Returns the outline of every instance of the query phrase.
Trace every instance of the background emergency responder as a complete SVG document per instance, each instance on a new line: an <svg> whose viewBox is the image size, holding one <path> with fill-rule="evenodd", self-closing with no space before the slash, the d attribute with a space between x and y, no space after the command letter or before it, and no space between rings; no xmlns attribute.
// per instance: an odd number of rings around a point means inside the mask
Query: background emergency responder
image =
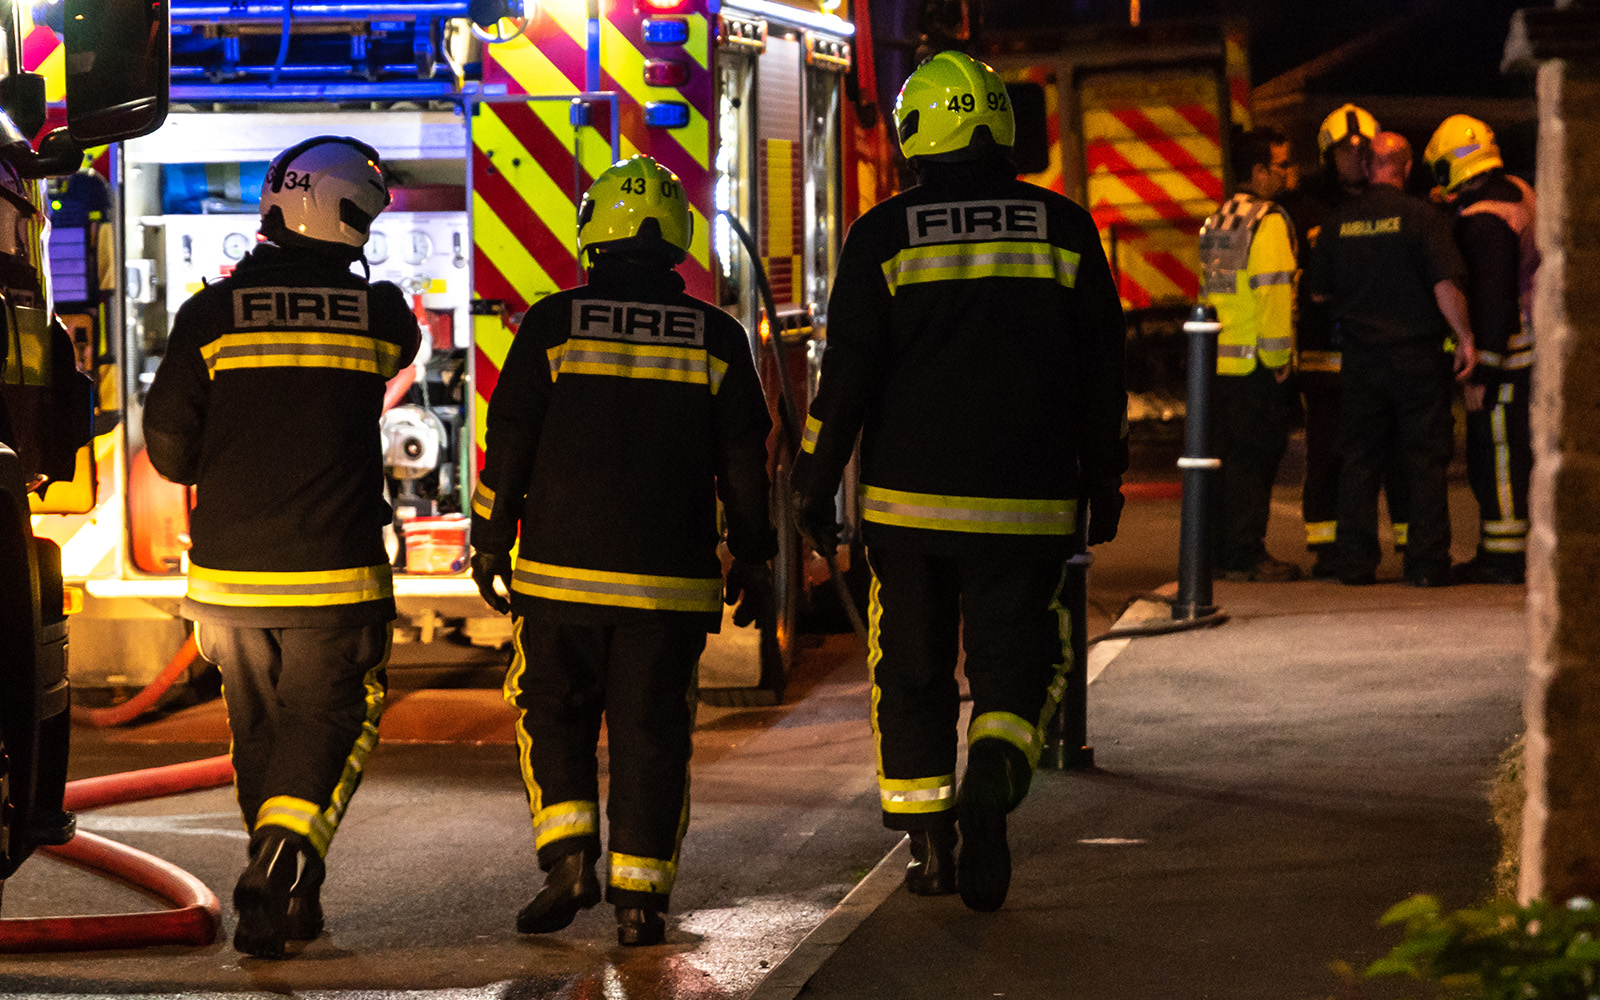
<svg viewBox="0 0 1600 1000"><path fill-rule="evenodd" d="M1201 227L1200 242L1205 300L1216 308L1221 328L1217 348L1214 441L1222 466L1215 536L1217 570L1228 580L1284 582L1300 578L1300 567L1271 557L1265 546L1272 488L1286 444L1290 416L1285 381L1289 375L1293 335L1296 255L1291 221L1272 199L1286 184L1290 145L1281 133L1271 128L1235 133L1231 149L1233 170L1240 179L1239 190Z"/></svg>
<svg viewBox="0 0 1600 1000"><path fill-rule="evenodd" d="M613 165L598 177L581 202L577 242L589 268L588 285L545 297L529 309L514 340L488 411L486 463L473 501L474 577L490 606L513 613L514 658L505 682L506 700L520 710L517 734L545 885L516 918L523 934L557 931L602 897L594 866L600 854L596 744L603 715L608 731L610 860L606 897L616 908L619 941L627 946L660 943L689 812L688 783L696 667L708 633L720 630L722 601L737 605L734 623L771 622L773 602L767 562L777 550L770 520L766 441L771 425L745 330L726 313L687 295L674 267L686 257L692 231L688 204L677 177L645 155ZM732 560L725 582L718 557L717 498L721 497ZM510 554L520 523L520 545L514 566ZM506 584L510 601L496 593L495 578Z"/></svg>
<svg viewBox="0 0 1600 1000"><path fill-rule="evenodd" d="M1336 554L1339 580L1347 584L1373 584L1379 560L1376 504L1380 476L1393 455L1407 488L1411 519L1404 564L1406 582L1415 586L1444 586L1450 582L1450 531L1446 475L1453 447L1449 356L1441 348L1451 330L1455 337L1454 368L1458 378L1468 378L1474 363L1473 341L1461 288L1466 271L1444 215L1431 204L1403 193L1412 158L1408 143L1395 133L1381 133L1368 150L1370 184L1364 192L1329 213L1306 275L1318 300L1328 300L1342 338L1341 463Z"/></svg>
<svg viewBox="0 0 1600 1000"><path fill-rule="evenodd" d="M1341 353L1329 307L1310 296L1309 287L1302 281L1297 289L1295 383L1303 398L1305 426L1305 470L1302 495L1302 510L1308 549L1314 554L1311 577L1328 578L1336 575L1333 553L1337 532L1337 507L1340 462L1338 445ZM1366 158L1361 149L1371 144L1380 130L1374 116L1357 106L1348 103L1326 116L1318 131L1318 144L1321 167L1307 182L1277 198L1295 222L1302 265L1322 233L1323 223L1331 209L1360 193L1367 185ZM1385 469L1384 490L1397 550L1404 550L1408 520L1404 487L1392 462Z"/></svg>
<svg viewBox="0 0 1600 1000"><path fill-rule="evenodd" d="M894 115L901 147L921 183L868 211L848 231L830 300L827 351L792 478L800 527L825 556L836 544L835 493L860 431L863 532L871 572L868 651L884 825L912 834L907 889L922 895L959 891L968 907L988 911L1002 906L1011 878L1005 815L1022 801L1039 756L1042 732L1073 665L1058 596L1065 560L1074 551L1078 497L1088 497L1088 543L1112 539L1121 510L1120 478L1127 465L1123 316L1099 237L1088 213L1061 196L1017 180L1008 155L1015 127L1004 84L990 67L950 50L922 62L902 86ZM973 700L967 767L958 796L955 787L958 635ZM963 842L953 866L957 816Z"/></svg>
<svg viewBox="0 0 1600 1000"><path fill-rule="evenodd" d="M1455 237L1467 265L1466 294L1479 362L1466 388L1468 477L1480 510L1480 538L1474 560L1457 568L1457 576L1467 582L1515 584L1524 582L1528 520L1528 488L1532 462L1529 420L1529 384L1534 348L1530 295L1539 255L1534 244L1535 197L1532 188L1521 179L1506 173L1490 127L1467 115L1453 115L1439 126L1425 149L1425 159L1439 187L1455 208Z"/></svg>
<svg viewBox="0 0 1600 1000"><path fill-rule="evenodd" d="M353 275L373 220L390 201L375 150L351 137L320 136L286 149L270 164L260 197L262 242L226 278L208 284L182 306L146 401L143 426L151 461L163 477L196 487L185 614L195 620L198 648L222 671L240 808L251 831L250 861L235 887L236 949L261 957L281 956L286 940L314 939L323 929L319 893L327 850L377 740L395 601L381 529L390 521L377 433L386 381L411 362L419 345L418 326L399 288Z"/></svg>

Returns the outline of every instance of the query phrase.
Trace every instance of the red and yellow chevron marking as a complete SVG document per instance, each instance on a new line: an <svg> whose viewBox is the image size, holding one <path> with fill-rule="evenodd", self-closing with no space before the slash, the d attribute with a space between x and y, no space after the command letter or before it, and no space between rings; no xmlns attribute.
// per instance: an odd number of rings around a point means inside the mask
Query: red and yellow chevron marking
<svg viewBox="0 0 1600 1000"><path fill-rule="evenodd" d="M481 468L485 416L512 334L506 325L541 296L582 282L575 247L577 204L587 186L611 163L609 106L592 104L592 126L572 127L567 101L483 103L472 123L476 297L505 301L504 316L484 315L474 320L478 463ZM712 203L712 118L714 105L710 22L700 0L685 15L691 34L685 46L659 50L642 42L642 19L631 2L606 3L600 22L600 89L619 94L620 156L648 153L679 176L689 199L695 227L689 257L680 268L690 293L707 299L713 295L708 218ZM483 79L486 88L502 83L510 95L569 96L584 91L588 29L585 0L546 0L522 37L486 48ZM645 58L687 58L691 63L690 80L683 88L655 88L643 83ZM691 123L683 129L648 128L643 122L644 103L661 99L688 103Z"/></svg>
<svg viewBox="0 0 1600 1000"><path fill-rule="evenodd" d="M1248 58L1248 39L1243 25L1233 25L1226 31L1224 40L1225 52L1225 71L1230 97L1230 111L1233 123L1242 130L1252 128L1250 74Z"/></svg>
<svg viewBox="0 0 1600 1000"><path fill-rule="evenodd" d="M1214 78L1199 73L1158 76L1110 75L1090 79L1081 92L1088 204L1113 256L1124 307L1134 309L1165 303L1193 301L1199 294L1198 228L1223 198L1221 135Z"/></svg>
<svg viewBox="0 0 1600 1000"><path fill-rule="evenodd" d="M24 71L40 74L45 78L45 95L47 103L58 103L65 100L65 51L60 37L44 25L33 25L26 4L21 15L25 21L21 31Z"/></svg>
<svg viewBox="0 0 1600 1000"><path fill-rule="evenodd" d="M1062 194L1066 194L1060 143L1059 97L1053 67L1046 65L1037 65L1005 73L1004 78L1009 82L1031 82L1039 85L1044 92L1049 161L1045 170L1038 173L1021 175L1022 179Z"/></svg>

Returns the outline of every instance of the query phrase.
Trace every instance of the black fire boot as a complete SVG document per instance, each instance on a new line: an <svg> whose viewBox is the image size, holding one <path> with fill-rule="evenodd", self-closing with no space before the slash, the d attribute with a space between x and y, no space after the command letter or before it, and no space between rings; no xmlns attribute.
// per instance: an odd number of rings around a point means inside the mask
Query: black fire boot
<svg viewBox="0 0 1600 1000"><path fill-rule="evenodd" d="M269 826L257 830L251 837L249 863L237 881L232 901L239 918L233 941L235 949L243 953L264 958L282 958L288 937L287 916L290 891L300 877L301 858L317 854L304 836L279 826Z"/></svg>
<svg viewBox="0 0 1600 1000"><path fill-rule="evenodd" d="M310 941L320 936L324 928L323 911L320 902L320 890L325 877L325 864L322 857L313 849L304 856L304 863L299 878L290 890L286 912L285 935L288 940L299 941Z"/></svg>
<svg viewBox="0 0 1600 1000"><path fill-rule="evenodd" d="M1001 739L981 738L969 747L966 771L958 793L957 812L962 843L957 866L957 882L963 902L971 909L987 912L999 909L1006 897L1012 872L1007 835L1006 815L1025 795L1032 771L1020 749Z"/></svg>
<svg viewBox="0 0 1600 1000"><path fill-rule="evenodd" d="M519 933L530 934L555 932L569 926L579 911L595 906L602 899L602 889L593 869L598 857L588 851L578 850L562 856L553 863L547 874L545 883L533 900L523 907L517 917L516 926Z"/></svg>
<svg viewBox="0 0 1600 1000"><path fill-rule="evenodd" d="M665 926L664 912L650 908L617 906L616 911L618 943L627 946L645 946L659 944L664 940Z"/></svg>
<svg viewBox="0 0 1600 1000"><path fill-rule="evenodd" d="M949 895L957 891L955 849L957 836L953 825L931 829L911 831L909 835L912 860L907 866L905 883L908 893L921 896Z"/></svg>

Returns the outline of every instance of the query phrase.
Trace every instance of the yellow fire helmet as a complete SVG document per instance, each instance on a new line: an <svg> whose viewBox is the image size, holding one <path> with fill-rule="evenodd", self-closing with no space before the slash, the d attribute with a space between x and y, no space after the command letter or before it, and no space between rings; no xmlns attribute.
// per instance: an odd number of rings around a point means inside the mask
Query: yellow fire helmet
<svg viewBox="0 0 1600 1000"><path fill-rule="evenodd" d="M1503 162L1491 128L1482 121L1464 114L1458 114L1445 119L1433 134L1424 151L1424 159L1434 176L1436 183L1447 193L1454 193L1468 180L1489 170L1503 167Z"/></svg>
<svg viewBox="0 0 1600 1000"><path fill-rule="evenodd" d="M1015 122L1005 84L991 67L959 51L943 51L922 62L905 81L897 97L894 113L901 151L907 158L961 154L969 150L979 129L985 130L995 146L1009 148L1014 144Z"/></svg>
<svg viewBox="0 0 1600 1000"><path fill-rule="evenodd" d="M1325 156L1337 145L1346 142L1356 145L1371 144L1380 129L1374 116L1356 105L1347 103L1328 115L1322 122L1317 139L1320 153Z"/></svg>
<svg viewBox="0 0 1600 1000"><path fill-rule="evenodd" d="M637 155L613 164L597 177L583 197L579 209L578 242L580 258L593 248L608 248L665 257L673 266L686 259L694 227L688 203L679 178L648 155Z"/></svg>

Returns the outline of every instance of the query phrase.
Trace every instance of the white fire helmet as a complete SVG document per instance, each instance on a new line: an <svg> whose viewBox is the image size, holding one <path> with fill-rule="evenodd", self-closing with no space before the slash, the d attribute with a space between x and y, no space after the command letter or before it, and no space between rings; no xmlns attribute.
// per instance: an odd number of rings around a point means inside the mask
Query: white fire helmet
<svg viewBox="0 0 1600 1000"><path fill-rule="evenodd" d="M276 242L300 239L362 247L366 243L373 220L390 202L390 193L381 171L378 153L371 146L346 136L318 136L294 145L280 153L269 166L260 197L263 236Z"/></svg>

